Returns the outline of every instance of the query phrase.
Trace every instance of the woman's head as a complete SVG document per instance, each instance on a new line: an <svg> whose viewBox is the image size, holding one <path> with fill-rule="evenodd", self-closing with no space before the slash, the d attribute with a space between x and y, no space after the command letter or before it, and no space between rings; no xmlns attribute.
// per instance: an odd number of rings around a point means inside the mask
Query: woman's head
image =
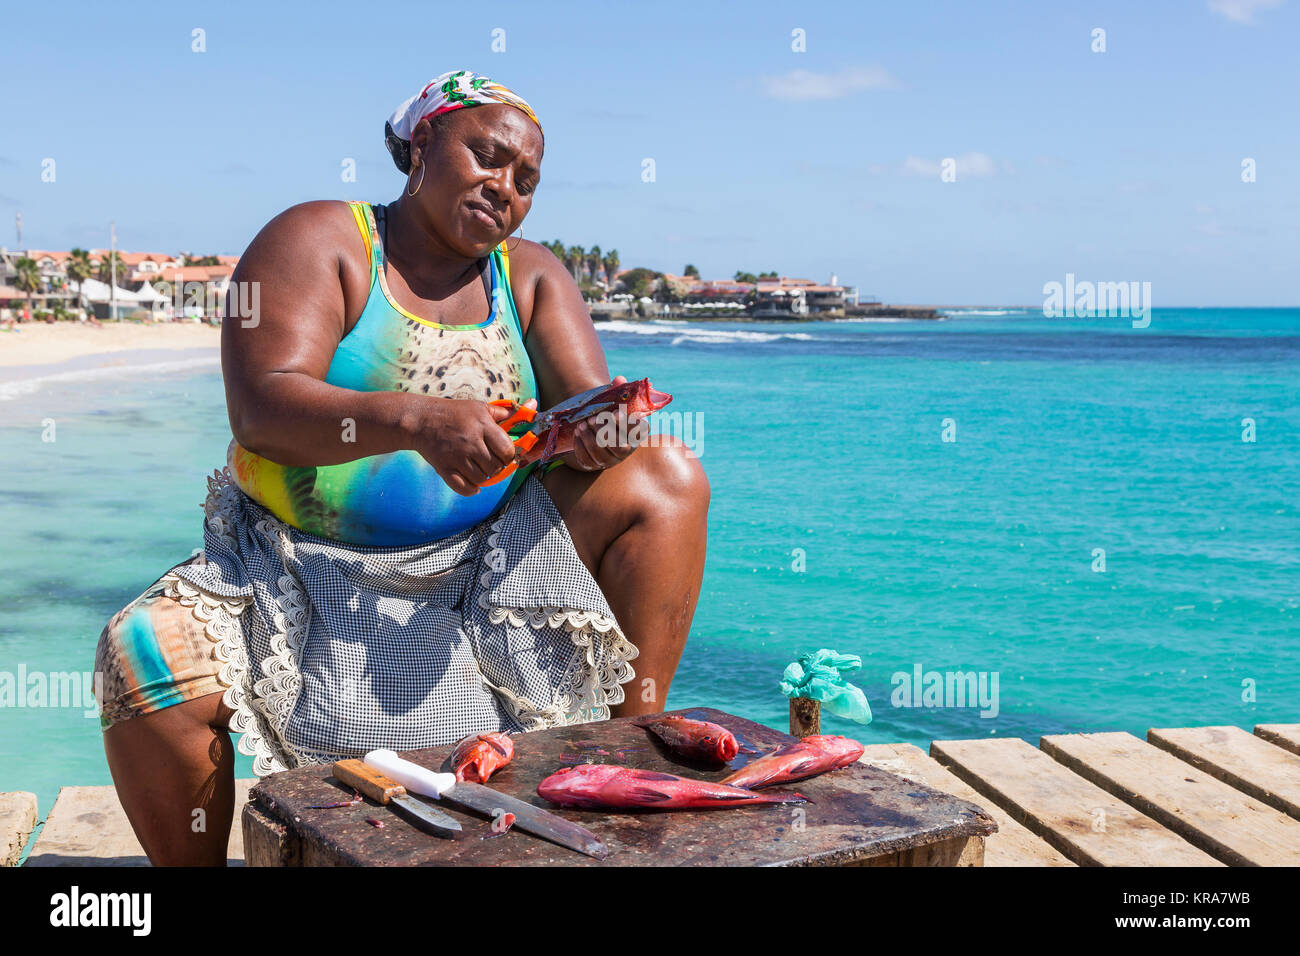
<svg viewBox="0 0 1300 956"><path fill-rule="evenodd" d="M517 229L527 214L539 179L544 140L540 124L530 106L514 93L484 77L458 70L438 78L397 109L386 125L386 141L396 164L407 176L405 203L414 207L448 247L469 258L479 258Z"/></svg>

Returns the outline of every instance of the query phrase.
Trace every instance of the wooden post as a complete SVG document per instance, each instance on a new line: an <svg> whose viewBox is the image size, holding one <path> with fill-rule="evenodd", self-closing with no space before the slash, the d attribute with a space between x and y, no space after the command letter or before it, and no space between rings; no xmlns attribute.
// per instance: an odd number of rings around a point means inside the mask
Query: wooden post
<svg viewBox="0 0 1300 956"><path fill-rule="evenodd" d="M820 702L809 698L794 697L789 699L789 715L790 735L802 738L806 736L820 734Z"/></svg>

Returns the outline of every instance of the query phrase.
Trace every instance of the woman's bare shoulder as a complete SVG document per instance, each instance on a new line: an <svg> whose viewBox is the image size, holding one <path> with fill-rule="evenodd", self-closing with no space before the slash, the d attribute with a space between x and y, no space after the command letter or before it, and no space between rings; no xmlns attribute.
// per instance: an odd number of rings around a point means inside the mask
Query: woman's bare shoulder
<svg viewBox="0 0 1300 956"><path fill-rule="evenodd" d="M289 263L300 265L305 261L318 261L322 258L336 257L355 247L358 251L363 248L351 210L346 202L335 200L316 200L294 205L275 216L261 229L241 258L240 265L250 260L252 265L276 267Z"/></svg>
<svg viewBox="0 0 1300 956"><path fill-rule="evenodd" d="M370 268L365 246L348 203L336 200L307 201L290 207L270 220L255 237L240 260L233 282L264 282L264 289L281 291L289 297L321 292L328 287L341 291L349 329L363 308L369 290Z"/></svg>
<svg viewBox="0 0 1300 956"><path fill-rule="evenodd" d="M538 300L554 294L566 286L571 286L576 293L577 288L567 268L547 247L531 240L507 241L511 267L511 288L520 317L521 325L526 334L532 318L535 304Z"/></svg>

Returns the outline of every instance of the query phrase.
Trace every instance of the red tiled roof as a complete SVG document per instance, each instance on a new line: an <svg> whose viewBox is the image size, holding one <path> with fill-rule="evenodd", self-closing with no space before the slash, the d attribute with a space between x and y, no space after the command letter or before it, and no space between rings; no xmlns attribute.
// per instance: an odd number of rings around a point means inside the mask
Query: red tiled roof
<svg viewBox="0 0 1300 956"><path fill-rule="evenodd" d="M206 282L219 280L231 276L233 272L233 267L229 265L220 265L216 266L187 266L165 269L155 275L148 275L150 282L156 278L161 281L173 282L200 281Z"/></svg>

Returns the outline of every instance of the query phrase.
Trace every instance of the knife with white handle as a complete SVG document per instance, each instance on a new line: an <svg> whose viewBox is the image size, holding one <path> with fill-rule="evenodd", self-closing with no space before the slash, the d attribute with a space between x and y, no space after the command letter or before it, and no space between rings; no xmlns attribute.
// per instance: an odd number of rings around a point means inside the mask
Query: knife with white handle
<svg viewBox="0 0 1300 956"><path fill-rule="evenodd" d="M438 836L451 837L463 830L460 823L445 812L415 799L404 785L388 776L376 767L355 759L346 759L334 763L332 770L334 776L339 782L352 787L381 805L400 811L410 819Z"/></svg>
<svg viewBox="0 0 1300 956"><path fill-rule="evenodd" d="M363 760L403 786L410 792L437 799L441 802L480 813L495 821L506 813L513 814L517 828L546 840L599 859L605 859L610 852L605 844L592 832L555 814L480 784L457 781L454 774L434 772L404 759L392 750L377 750L367 753Z"/></svg>

